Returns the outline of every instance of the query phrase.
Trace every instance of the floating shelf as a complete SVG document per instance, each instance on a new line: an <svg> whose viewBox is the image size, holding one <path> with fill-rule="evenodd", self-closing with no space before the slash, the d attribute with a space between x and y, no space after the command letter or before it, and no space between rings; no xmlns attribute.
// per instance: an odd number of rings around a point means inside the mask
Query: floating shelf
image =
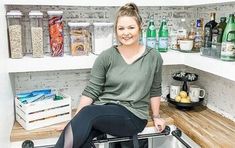
<svg viewBox="0 0 235 148"><path fill-rule="evenodd" d="M74 56L66 55L62 57L52 57L46 56L43 58L34 58L27 56L21 59L8 59L7 68L9 73L28 72L46 71L67 70L88 69L92 68L94 62L97 57L97 55L90 54L89 56ZM184 65L201 70L207 72L235 81L235 62L227 62L206 57L200 55L200 53L184 53L172 50L165 53L161 53L162 57L164 61L163 65Z"/></svg>

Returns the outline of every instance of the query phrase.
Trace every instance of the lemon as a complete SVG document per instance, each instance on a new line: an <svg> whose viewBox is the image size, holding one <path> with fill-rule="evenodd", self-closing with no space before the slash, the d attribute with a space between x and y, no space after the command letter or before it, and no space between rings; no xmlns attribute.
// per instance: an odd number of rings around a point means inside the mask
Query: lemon
<svg viewBox="0 0 235 148"><path fill-rule="evenodd" d="M180 95L181 98L186 98L187 96L187 92L185 91L180 91L179 95Z"/></svg>
<svg viewBox="0 0 235 148"><path fill-rule="evenodd" d="M180 102L181 98L179 95L177 96L176 96L175 100L176 102Z"/></svg>
<svg viewBox="0 0 235 148"><path fill-rule="evenodd" d="M181 98L180 102L183 103L190 103L190 100L184 97L185 98Z"/></svg>
<svg viewBox="0 0 235 148"><path fill-rule="evenodd" d="M190 96L187 96L187 98L189 101L190 103L191 101L191 100Z"/></svg>

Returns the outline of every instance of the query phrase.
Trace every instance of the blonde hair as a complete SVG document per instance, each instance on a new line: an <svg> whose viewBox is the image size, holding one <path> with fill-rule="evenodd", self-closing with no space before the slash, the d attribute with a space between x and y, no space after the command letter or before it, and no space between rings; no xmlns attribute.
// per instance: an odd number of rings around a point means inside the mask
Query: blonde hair
<svg viewBox="0 0 235 148"><path fill-rule="evenodd" d="M135 18L137 23L140 30L141 32L142 19L139 13L139 10L136 4L132 3L129 3L125 4L126 5L120 7L117 12L116 14L116 18L114 26L115 32L116 37L117 35L117 25L119 17L126 16L133 17Z"/></svg>

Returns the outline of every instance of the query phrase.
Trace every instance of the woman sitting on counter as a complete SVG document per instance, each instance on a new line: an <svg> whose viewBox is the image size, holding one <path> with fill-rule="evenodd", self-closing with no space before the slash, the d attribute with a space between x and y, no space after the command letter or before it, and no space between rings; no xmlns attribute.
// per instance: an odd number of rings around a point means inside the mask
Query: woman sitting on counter
<svg viewBox="0 0 235 148"><path fill-rule="evenodd" d="M74 117L67 125L60 136L55 148L70 148L74 147L79 148L88 148L92 147L92 139L105 133L115 136L132 136L134 147L137 148L138 144L137 134L145 128L149 114L148 109L150 104L153 115L152 115L157 132L163 131L165 127L165 122L159 115L160 100L161 92L162 70L162 65L163 61L159 53L154 48L146 48L140 44L139 40L141 31L142 20L137 7L134 3L129 3L119 8L116 16L115 27L115 31L118 42L118 46L114 46L102 52L96 60L91 71L91 76L88 84L84 90L80 99L77 111Z"/></svg>

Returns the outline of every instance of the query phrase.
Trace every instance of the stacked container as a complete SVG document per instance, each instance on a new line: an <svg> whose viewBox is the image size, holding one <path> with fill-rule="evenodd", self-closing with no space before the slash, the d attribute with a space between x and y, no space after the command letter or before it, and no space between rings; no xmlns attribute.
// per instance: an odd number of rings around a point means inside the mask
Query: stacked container
<svg viewBox="0 0 235 148"><path fill-rule="evenodd" d="M30 23L31 43L32 46L31 47L33 52L32 53L33 57L34 57L38 58L43 57L44 53L43 52L43 13L39 11L31 11L32 12L29 12Z"/></svg>
<svg viewBox="0 0 235 148"><path fill-rule="evenodd" d="M93 23L94 27L94 36L93 45L94 43L93 49L93 53L95 54L99 54L103 51L111 47L113 42L113 23Z"/></svg>
<svg viewBox="0 0 235 148"><path fill-rule="evenodd" d="M51 56L56 57L65 55L64 54L64 40L63 27L64 27L62 18L63 16L63 11L48 11L49 21L48 20L49 34L50 42Z"/></svg>
<svg viewBox="0 0 235 148"><path fill-rule="evenodd" d="M70 42L71 55L74 56L90 55L89 54L90 50L91 52L92 44L91 38L92 34L92 31L90 25L90 23L73 23L69 22L68 24L69 28Z"/></svg>
<svg viewBox="0 0 235 148"><path fill-rule="evenodd" d="M22 24L22 13L20 11L16 10L11 10L11 11L7 13L8 28L8 32L10 45L10 57L13 58L22 58L23 56L23 28L21 22Z"/></svg>

